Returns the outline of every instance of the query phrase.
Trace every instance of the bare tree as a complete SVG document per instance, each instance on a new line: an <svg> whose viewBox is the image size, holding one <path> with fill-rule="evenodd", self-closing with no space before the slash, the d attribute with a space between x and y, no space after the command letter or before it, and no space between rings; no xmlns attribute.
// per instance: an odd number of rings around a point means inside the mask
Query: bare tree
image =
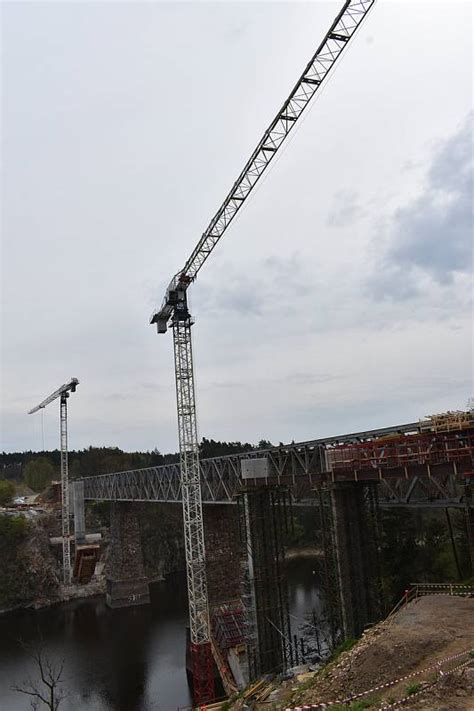
<svg viewBox="0 0 474 711"><path fill-rule="evenodd" d="M36 664L39 674L39 679L34 681L30 676L23 686L12 686L13 690L26 695L30 697L30 706L33 711L37 711L44 708L50 711L58 711L62 701L66 698L66 694L62 688L63 680L64 659L58 664L54 663L45 653L43 641L41 639L38 643L30 644L19 642L28 655Z"/></svg>

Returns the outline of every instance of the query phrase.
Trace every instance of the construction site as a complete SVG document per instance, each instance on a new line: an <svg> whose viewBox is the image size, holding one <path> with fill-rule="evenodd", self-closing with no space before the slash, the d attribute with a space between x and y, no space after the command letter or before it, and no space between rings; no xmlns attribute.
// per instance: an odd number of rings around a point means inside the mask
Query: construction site
<svg viewBox="0 0 474 711"><path fill-rule="evenodd" d="M266 447L208 458L200 456L192 335L196 318L190 309L189 292L215 249L225 249L221 239L327 80L373 9L376 0L346 0L204 231L181 268L171 276L161 304L149 319L159 334L172 333L176 397L179 461L103 474L91 471L85 476L70 476L68 457L68 418L86 385L74 376L27 412L31 415L59 405L60 480L48 487L48 497L26 497L3 509L4 516L49 514L54 520L48 542L60 564L62 600L73 599L88 589L95 595L99 578L104 584L106 606L114 611L150 605L150 582L145 569L140 529L143 508L154 502L182 510L188 615L184 656L189 689L196 709L391 708L438 709L468 711L474 691L474 637L472 632L474 557L474 407L433 414L414 421L365 430ZM382 574L382 511L397 511L445 512L460 577L470 582L410 583L395 610L390 610ZM295 634L290 618L286 557L297 511L304 509L320 534L319 571L324 592L324 611L309 634ZM103 503L111 513L105 565L103 536L97 528L88 529L89 511ZM462 519L461 537L468 553L470 570L461 570L449 512ZM443 619L443 630L432 631L438 617ZM330 90L337 92L337 77Z"/></svg>
<svg viewBox="0 0 474 711"><path fill-rule="evenodd" d="M317 677L309 697L322 693L317 670L347 640L368 639L367 630L380 621L385 635L392 635L392 622L399 616L389 615L381 578L381 512L387 510L445 511L450 526L449 510L461 512L464 518L464 537L470 553L470 570L474 562L474 509L472 502L474 412L456 411L377 431L355 433L314 441L200 461L203 553L197 573L205 580L204 621L207 639L199 645L191 638L192 625L188 627L186 654L187 677L198 708L220 698L217 708L230 699L240 699L239 705L286 698L300 676L303 681ZM140 529L144 503L182 504L185 492L178 463L150 468L87 477L69 482L68 536L51 536L50 545L59 552L66 543L68 554L61 558L65 599L81 596L81 589L97 594L97 580L105 577L106 604L114 610L150 604L149 581L145 572ZM309 509L321 541L320 573L324 591L324 613L314 624L309 636L291 633L285 554L296 510ZM413 599L430 595L455 596L471 615L473 586L441 583L433 586L417 584L401 602L401 610ZM110 530L105 571L101 561L102 535L96 530L86 531L86 503L107 502L110 506ZM59 481L51 487L47 502L44 497L16 505L11 511L56 511L63 522L66 514ZM354 679L349 685L351 694L359 691ZM336 688L332 680L327 691L334 696ZM61 462L68 462L65 448ZM192 558L194 576L197 559Z"/></svg>

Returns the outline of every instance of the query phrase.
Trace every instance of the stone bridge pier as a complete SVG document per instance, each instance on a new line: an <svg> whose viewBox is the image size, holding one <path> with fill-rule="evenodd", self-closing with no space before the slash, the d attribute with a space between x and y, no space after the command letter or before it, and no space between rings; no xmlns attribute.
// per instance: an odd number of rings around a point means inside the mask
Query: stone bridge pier
<svg viewBox="0 0 474 711"><path fill-rule="evenodd" d="M150 602L148 579L145 574L140 536L139 521L139 511L140 505L126 502L113 502L111 506L110 546L108 560L106 568L106 604L112 608L118 608L146 604Z"/></svg>
<svg viewBox="0 0 474 711"><path fill-rule="evenodd" d="M240 610L243 602L245 617L245 636L247 643L247 654L242 654L233 668L238 668L245 683L263 673L285 668L291 660L291 651L286 643L289 639L289 624L287 594L284 564L284 541L286 532L288 493L277 487L262 486L240 495L238 505L207 505L203 506L208 595L212 623L213 609L222 604L235 602Z"/></svg>
<svg viewBox="0 0 474 711"><path fill-rule="evenodd" d="M232 505L224 504L203 505L204 530L206 555L206 566L208 593L210 607L240 599L240 565L241 549L239 535L239 527L237 507Z"/></svg>

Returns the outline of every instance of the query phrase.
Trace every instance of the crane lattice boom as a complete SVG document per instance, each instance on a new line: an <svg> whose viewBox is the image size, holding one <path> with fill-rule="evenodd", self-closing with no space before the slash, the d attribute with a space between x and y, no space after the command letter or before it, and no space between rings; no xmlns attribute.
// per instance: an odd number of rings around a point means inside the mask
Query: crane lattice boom
<svg viewBox="0 0 474 711"><path fill-rule="evenodd" d="M79 383L78 378L72 378L68 383L64 384L54 392L50 395L38 405L29 411L28 414L32 414L44 408L49 404L59 397L63 394L70 391L75 393L76 387Z"/></svg>
<svg viewBox="0 0 474 711"><path fill-rule="evenodd" d="M152 314L151 323L157 323L158 333L164 333L174 310L173 295L177 288L186 289L195 278L206 260L257 183L296 124L301 115L321 86L357 29L376 0L347 0L339 13L287 99L267 129L223 202L209 224L185 265L173 278L169 285L160 310Z"/></svg>

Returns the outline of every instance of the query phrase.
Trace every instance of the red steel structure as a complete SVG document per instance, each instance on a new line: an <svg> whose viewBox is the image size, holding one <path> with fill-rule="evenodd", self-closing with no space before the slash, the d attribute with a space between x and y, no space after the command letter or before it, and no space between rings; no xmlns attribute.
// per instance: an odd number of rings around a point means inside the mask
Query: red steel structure
<svg viewBox="0 0 474 711"><path fill-rule="evenodd" d="M327 464L328 470L338 473L345 471L361 471L369 469L382 469L418 464L425 465L430 464L434 465L449 462L472 461L474 452L474 429L459 431L455 433L426 433L395 436L370 441L351 444L334 445L326 450Z"/></svg>

